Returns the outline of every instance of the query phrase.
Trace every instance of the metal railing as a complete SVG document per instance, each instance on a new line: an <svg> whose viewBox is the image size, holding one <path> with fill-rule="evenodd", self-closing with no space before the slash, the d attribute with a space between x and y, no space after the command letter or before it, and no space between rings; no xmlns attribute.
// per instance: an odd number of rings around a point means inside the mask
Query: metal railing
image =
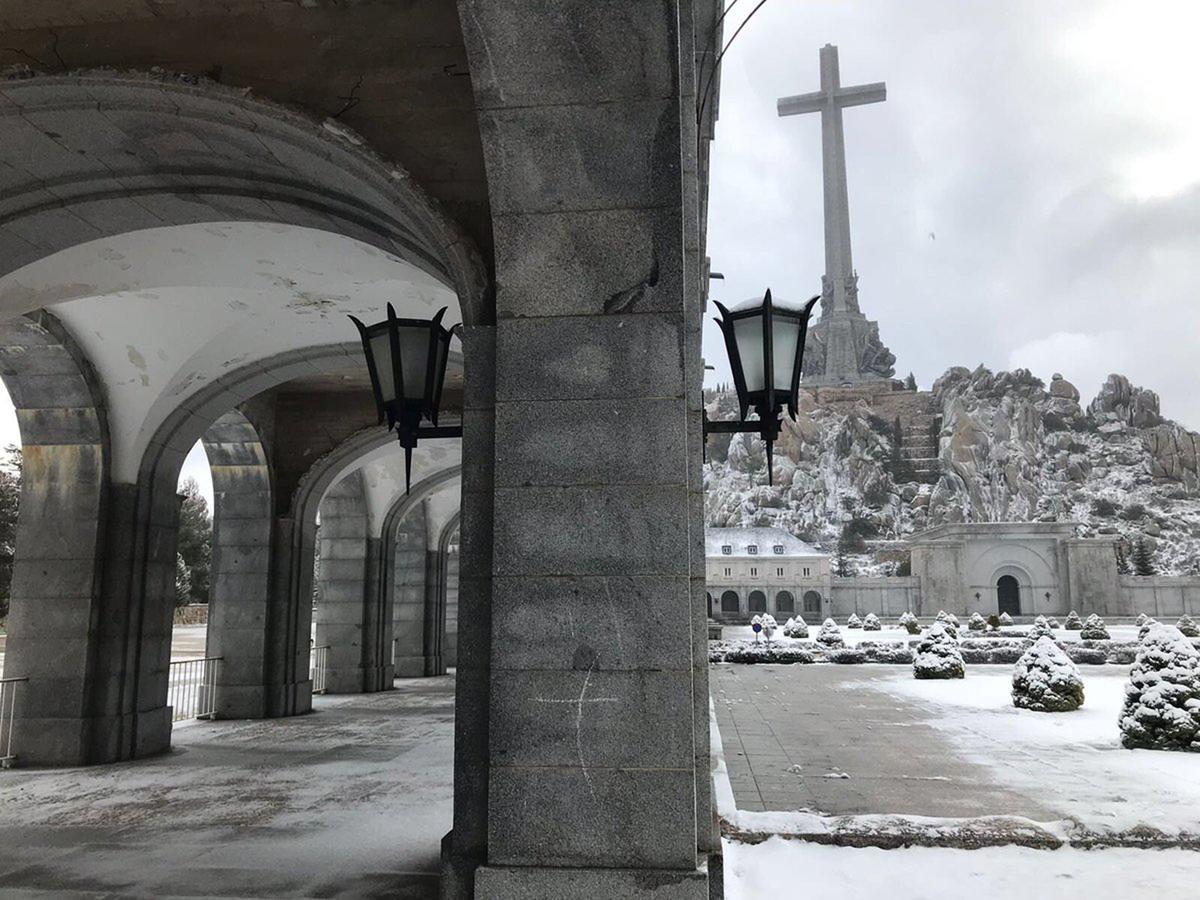
<svg viewBox="0 0 1200 900"><path fill-rule="evenodd" d="M28 678L0 678L0 767L7 768L14 766L17 757L13 751L12 738L16 696L21 684L27 682Z"/></svg>
<svg viewBox="0 0 1200 900"><path fill-rule="evenodd" d="M168 695L168 705L172 707L172 722L195 718L213 718L215 714L216 684L222 657L206 657L197 659L174 661L169 664Z"/></svg>
<svg viewBox="0 0 1200 900"><path fill-rule="evenodd" d="M313 694L326 692L326 681L328 669L328 660L329 646L313 647L311 658L310 676L312 683L312 690Z"/></svg>

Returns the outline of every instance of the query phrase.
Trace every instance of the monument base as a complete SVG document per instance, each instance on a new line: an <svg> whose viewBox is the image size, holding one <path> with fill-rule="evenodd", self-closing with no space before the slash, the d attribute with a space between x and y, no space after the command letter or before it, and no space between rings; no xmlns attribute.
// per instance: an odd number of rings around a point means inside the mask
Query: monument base
<svg viewBox="0 0 1200 900"><path fill-rule="evenodd" d="M690 871L675 870L482 866L475 871L475 900L540 900L545 897L560 900L620 900L642 898L658 900L710 900L709 874L706 867Z"/></svg>

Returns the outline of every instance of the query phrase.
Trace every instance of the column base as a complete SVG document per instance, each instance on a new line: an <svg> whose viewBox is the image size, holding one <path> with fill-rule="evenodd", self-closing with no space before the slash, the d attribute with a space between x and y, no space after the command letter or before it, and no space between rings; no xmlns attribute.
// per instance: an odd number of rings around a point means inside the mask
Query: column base
<svg viewBox="0 0 1200 900"><path fill-rule="evenodd" d="M675 870L482 866L475 870L474 900L532 900L551 897L561 900L629 900L633 898L652 898L656 900L710 900L709 872L704 868L688 871Z"/></svg>
<svg viewBox="0 0 1200 900"><path fill-rule="evenodd" d="M445 667L440 657L410 656L397 657L395 663L394 672L395 678L419 678L446 674Z"/></svg>

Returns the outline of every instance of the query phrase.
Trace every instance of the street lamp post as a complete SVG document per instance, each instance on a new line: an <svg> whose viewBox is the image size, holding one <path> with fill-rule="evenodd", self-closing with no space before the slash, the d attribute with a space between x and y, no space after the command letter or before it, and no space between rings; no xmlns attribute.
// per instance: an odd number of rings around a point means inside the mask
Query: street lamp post
<svg viewBox="0 0 1200 900"><path fill-rule="evenodd" d="M462 426L438 426L438 418L452 332L440 323L447 308L442 307L432 320L399 318L389 302L385 321L368 326L353 316L349 317L359 330L370 376L380 424L386 423L389 430L395 429L405 453L406 493L410 486L412 453L421 438L462 437Z"/></svg>
<svg viewBox="0 0 1200 900"><path fill-rule="evenodd" d="M773 445L780 433L782 415L785 410L794 421L798 413L798 389L802 371L804 347L812 311L819 297L812 297L803 307L775 306L768 288L761 304L744 305L732 311L716 302L722 318L714 320L723 332L739 406L739 420L710 421L704 413L704 434L757 433L766 444L768 483L773 484ZM753 421L745 418L752 407L758 418Z"/></svg>

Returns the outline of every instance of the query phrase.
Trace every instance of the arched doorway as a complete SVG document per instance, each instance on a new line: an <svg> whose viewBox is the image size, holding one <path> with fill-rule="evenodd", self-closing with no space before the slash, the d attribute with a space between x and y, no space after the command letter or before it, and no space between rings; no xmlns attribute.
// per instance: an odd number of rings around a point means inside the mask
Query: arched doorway
<svg viewBox="0 0 1200 900"><path fill-rule="evenodd" d="M740 604L738 594L731 590L727 590L721 596L721 611L724 613L735 613L739 612Z"/></svg>
<svg viewBox="0 0 1200 900"><path fill-rule="evenodd" d="M1016 578L1011 575L1003 575L997 581L998 609L1000 614L1020 615L1020 587Z"/></svg>
<svg viewBox="0 0 1200 900"><path fill-rule="evenodd" d="M795 601L794 597L789 591L783 590L776 595L776 609L778 613L782 613L793 614L795 611Z"/></svg>
<svg viewBox="0 0 1200 900"><path fill-rule="evenodd" d="M762 613L766 612L766 596L761 590L753 590L748 597L748 604L750 613Z"/></svg>
<svg viewBox="0 0 1200 900"><path fill-rule="evenodd" d="M807 614L819 614L821 611L821 596L816 590L810 590L805 592L803 599L803 611Z"/></svg>

